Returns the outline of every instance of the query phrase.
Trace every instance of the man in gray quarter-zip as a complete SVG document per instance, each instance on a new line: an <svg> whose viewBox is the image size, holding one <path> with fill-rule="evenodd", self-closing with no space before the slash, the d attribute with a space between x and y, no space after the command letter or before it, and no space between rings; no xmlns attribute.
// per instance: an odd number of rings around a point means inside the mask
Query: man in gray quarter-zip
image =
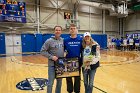
<svg viewBox="0 0 140 93"><path fill-rule="evenodd" d="M42 47L41 52L42 55L48 58L48 80L49 80L47 89L47 93L52 93L52 89L55 77L55 71L54 64L57 60L59 57L64 57L64 49L63 40L60 36L62 32L62 27L60 26L55 26L54 29L54 37L51 38L47 40L46 41ZM55 88L55 93L61 93L61 91L62 79L60 78L61 79L57 79L56 90Z"/></svg>

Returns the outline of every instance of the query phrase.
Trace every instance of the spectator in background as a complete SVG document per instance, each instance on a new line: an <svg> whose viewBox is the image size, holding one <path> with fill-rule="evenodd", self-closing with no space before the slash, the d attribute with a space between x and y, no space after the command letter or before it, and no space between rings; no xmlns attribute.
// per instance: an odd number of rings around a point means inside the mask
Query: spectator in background
<svg viewBox="0 0 140 93"><path fill-rule="evenodd" d="M110 50L112 48L111 37L109 37L107 43L108 41L108 49Z"/></svg>
<svg viewBox="0 0 140 93"><path fill-rule="evenodd" d="M129 37L125 38L127 39L127 49L128 51L130 47L129 42Z"/></svg>
<svg viewBox="0 0 140 93"><path fill-rule="evenodd" d="M122 36L120 40L121 46L120 44L120 49L123 50L123 37Z"/></svg>
<svg viewBox="0 0 140 93"><path fill-rule="evenodd" d="M112 48L115 48L115 43L116 39L114 38L112 38Z"/></svg>
<svg viewBox="0 0 140 93"><path fill-rule="evenodd" d="M119 39L117 38L115 41L116 45L116 49L120 50L120 47L121 43Z"/></svg>
<svg viewBox="0 0 140 93"><path fill-rule="evenodd" d="M132 51L133 49L133 45L134 41L132 37L130 37L129 42L129 50Z"/></svg>
<svg viewBox="0 0 140 93"><path fill-rule="evenodd" d="M127 50L127 39L125 37L123 40L123 49L124 51Z"/></svg>
<svg viewBox="0 0 140 93"><path fill-rule="evenodd" d="M139 50L138 49L140 45L140 41L137 37L134 41L135 45L135 50Z"/></svg>

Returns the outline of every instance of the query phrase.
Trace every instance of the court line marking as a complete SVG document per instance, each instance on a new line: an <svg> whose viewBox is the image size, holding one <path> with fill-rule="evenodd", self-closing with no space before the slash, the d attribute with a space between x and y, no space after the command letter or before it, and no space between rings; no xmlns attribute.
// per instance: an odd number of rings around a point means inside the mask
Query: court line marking
<svg viewBox="0 0 140 93"><path fill-rule="evenodd" d="M108 93L102 89L95 86L92 86L97 89L103 93ZM84 80L80 80L83 81L84 83Z"/></svg>

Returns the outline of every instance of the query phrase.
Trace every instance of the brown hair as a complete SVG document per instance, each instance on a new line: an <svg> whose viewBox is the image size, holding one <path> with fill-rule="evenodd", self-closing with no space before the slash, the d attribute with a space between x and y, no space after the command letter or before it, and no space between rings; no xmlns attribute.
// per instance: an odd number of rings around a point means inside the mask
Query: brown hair
<svg viewBox="0 0 140 93"><path fill-rule="evenodd" d="M76 26L73 22L72 24L71 22L70 27L76 27Z"/></svg>
<svg viewBox="0 0 140 93"><path fill-rule="evenodd" d="M54 28L54 31L56 27L60 27L62 31L62 27L58 25L57 24Z"/></svg>

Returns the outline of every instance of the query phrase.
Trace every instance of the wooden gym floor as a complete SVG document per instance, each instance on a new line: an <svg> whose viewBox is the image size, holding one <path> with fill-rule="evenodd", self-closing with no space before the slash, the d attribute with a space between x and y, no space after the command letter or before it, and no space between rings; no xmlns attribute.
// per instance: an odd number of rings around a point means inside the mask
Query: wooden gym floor
<svg viewBox="0 0 140 93"><path fill-rule="evenodd" d="M95 76L95 80L94 84L93 93L140 93L140 52L138 51L115 51L117 50L108 51L102 50L101 53L101 58L100 62L101 66L98 68ZM44 57L38 54L36 55L31 55L25 56L17 55L19 56L0 57L0 93L46 93L46 87L44 87L44 90L36 91L28 90L30 91L24 90L20 90L16 88L16 84L26 79L27 78L33 78L31 77L39 78L43 78L47 79L48 78L47 69L47 58ZM64 77L62 87L62 93L67 93L66 88L66 82ZM84 93L83 77L81 77L81 93ZM53 88L53 93L54 93L54 89Z"/></svg>

